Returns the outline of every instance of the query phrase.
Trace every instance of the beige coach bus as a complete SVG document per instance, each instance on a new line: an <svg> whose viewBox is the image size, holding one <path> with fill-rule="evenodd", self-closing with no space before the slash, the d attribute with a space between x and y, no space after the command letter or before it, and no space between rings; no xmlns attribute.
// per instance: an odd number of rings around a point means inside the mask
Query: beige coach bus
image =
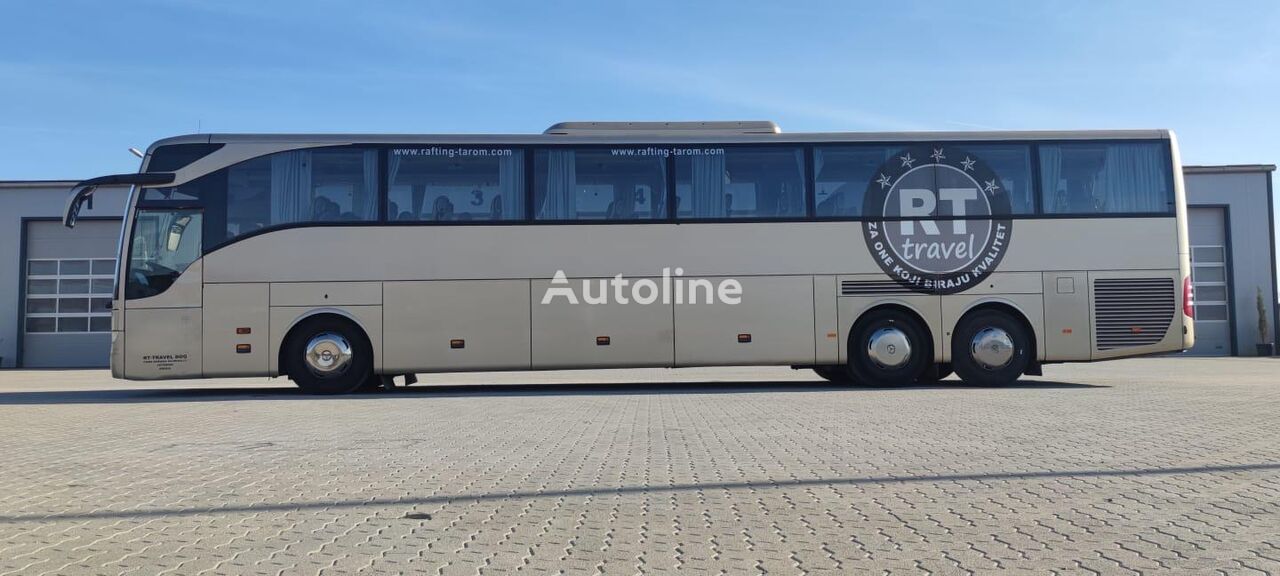
<svg viewBox="0 0 1280 576"><path fill-rule="evenodd" d="M72 191L64 224L73 226L81 203L101 184L132 184L112 306L112 373L121 379L156 379L286 375L309 393L346 393L423 372L724 365L785 365L810 368L832 381L888 386L935 380L954 372L971 385L1000 385L1055 364L1181 351L1193 345L1185 201L1176 139L1166 130L914 133L783 133L771 122L559 123L540 135L189 135L162 140L149 147L139 172L83 181Z"/></svg>

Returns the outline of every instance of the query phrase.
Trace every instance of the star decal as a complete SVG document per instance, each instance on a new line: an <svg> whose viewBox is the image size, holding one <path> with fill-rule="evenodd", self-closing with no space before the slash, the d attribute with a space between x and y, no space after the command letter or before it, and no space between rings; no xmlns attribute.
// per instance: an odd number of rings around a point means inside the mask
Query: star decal
<svg viewBox="0 0 1280 576"><path fill-rule="evenodd" d="M965 171L972 171L976 162L967 156L966 156L964 161L961 162L962 166Z"/></svg>
<svg viewBox="0 0 1280 576"><path fill-rule="evenodd" d="M880 184L882 189L889 186L891 181L887 175L881 174L880 178L876 182Z"/></svg>
<svg viewBox="0 0 1280 576"><path fill-rule="evenodd" d="M990 194L1001 188L997 185L995 179L985 182L984 191Z"/></svg>
<svg viewBox="0 0 1280 576"><path fill-rule="evenodd" d="M900 167L905 167L912 168L913 164L916 160L912 158L909 152L904 156L899 157L902 163Z"/></svg>
<svg viewBox="0 0 1280 576"><path fill-rule="evenodd" d="M947 157L943 153L943 148L934 149L931 156L936 164Z"/></svg>

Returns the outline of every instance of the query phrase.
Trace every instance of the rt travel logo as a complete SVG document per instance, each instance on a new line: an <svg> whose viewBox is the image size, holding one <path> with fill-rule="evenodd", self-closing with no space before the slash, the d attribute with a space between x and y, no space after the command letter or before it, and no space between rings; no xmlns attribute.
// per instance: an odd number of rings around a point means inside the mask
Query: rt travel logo
<svg viewBox="0 0 1280 576"><path fill-rule="evenodd" d="M975 155L957 147L943 146L914 146L902 150L881 164L864 197L864 214L881 220L866 221L863 230L866 244L880 267L898 282L915 291L936 294L950 294L966 290L990 275L1005 255L1012 235L1011 204L998 176Z"/></svg>

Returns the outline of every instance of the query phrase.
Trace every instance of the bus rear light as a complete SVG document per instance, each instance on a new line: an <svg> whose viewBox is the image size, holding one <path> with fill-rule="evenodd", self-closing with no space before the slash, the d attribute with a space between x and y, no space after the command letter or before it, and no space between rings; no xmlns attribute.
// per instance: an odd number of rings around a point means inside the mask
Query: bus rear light
<svg viewBox="0 0 1280 576"><path fill-rule="evenodd" d="M1184 277L1183 284L1183 312L1185 316L1193 319L1195 318L1194 303L1194 289L1190 276Z"/></svg>

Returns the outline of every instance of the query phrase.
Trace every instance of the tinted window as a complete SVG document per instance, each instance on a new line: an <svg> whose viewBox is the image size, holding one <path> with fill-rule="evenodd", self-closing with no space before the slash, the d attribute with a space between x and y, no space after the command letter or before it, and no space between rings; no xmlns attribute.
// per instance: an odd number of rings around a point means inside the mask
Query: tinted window
<svg viewBox="0 0 1280 576"><path fill-rule="evenodd" d="M209 189L211 184L225 175L225 169L202 177L198 179L176 187L158 188L146 188L142 189L141 201L175 201L196 202L214 198L213 190ZM223 186L218 186L217 194L220 196Z"/></svg>
<svg viewBox="0 0 1280 576"><path fill-rule="evenodd" d="M518 220L524 218L524 157L522 151L509 149L430 147L420 148L392 149L388 161L389 193L387 215L390 220L407 221L483 221Z"/></svg>
<svg viewBox="0 0 1280 576"><path fill-rule="evenodd" d="M248 160L176 187L145 189L141 202L170 201L190 202L204 209L204 246L211 249L226 240L270 226L303 222L377 221L378 171L378 154L376 150L343 148L288 151Z"/></svg>
<svg viewBox="0 0 1280 576"><path fill-rule="evenodd" d="M666 162L663 149L653 148L637 149L619 148L594 150L540 150L535 153L534 182L536 218L546 220L632 220L666 218Z"/></svg>
<svg viewBox="0 0 1280 576"><path fill-rule="evenodd" d="M816 192L816 216L861 216L864 196L869 182L875 179L881 164L894 155L897 149L878 146L849 146L845 147L815 147L814 154Z"/></svg>
<svg viewBox="0 0 1280 576"><path fill-rule="evenodd" d="M735 218L792 218L805 216L805 194L803 172L803 151L799 148L744 148L706 149L702 154L676 156L675 168L678 217L690 219Z"/></svg>
<svg viewBox="0 0 1280 576"><path fill-rule="evenodd" d="M214 144L206 143L189 143L168 145L158 147L152 151L151 158L147 165L147 172L168 172L177 170L222 148L224 144L218 143Z"/></svg>
<svg viewBox="0 0 1280 576"><path fill-rule="evenodd" d="M815 202L817 216L862 216L863 201L868 185L879 174L881 164L902 154L902 146L841 146L837 147L815 147L814 154L816 194ZM1035 200L1031 178L1030 147L1023 145L953 145L942 143L931 148L941 154L957 154L984 162L1001 179L998 192L1009 195L1013 214L1035 214ZM937 188L941 184L935 182L931 189Z"/></svg>
<svg viewBox="0 0 1280 576"><path fill-rule="evenodd" d="M1013 214L1036 214L1036 206L1032 176L1030 147L1025 145L993 145L965 145L954 147L956 151L971 154L978 160L986 164L995 174L1000 181L1001 188L996 188L996 193L1002 193L1008 196Z"/></svg>
<svg viewBox="0 0 1280 576"><path fill-rule="evenodd" d="M226 187L226 238L231 238L269 226L301 222L371 221L377 219L377 152L373 150L334 149L330 150L302 150L279 153L241 163L228 169Z"/></svg>
<svg viewBox="0 0 1280 576"><path fill-rule="evenodd" d="M1173 201L1168 152L1164 143L1082 142L1039 146L1039 152L1044 208L1047 213L1070 214L1122 213L1173 213Z"/></svg>

